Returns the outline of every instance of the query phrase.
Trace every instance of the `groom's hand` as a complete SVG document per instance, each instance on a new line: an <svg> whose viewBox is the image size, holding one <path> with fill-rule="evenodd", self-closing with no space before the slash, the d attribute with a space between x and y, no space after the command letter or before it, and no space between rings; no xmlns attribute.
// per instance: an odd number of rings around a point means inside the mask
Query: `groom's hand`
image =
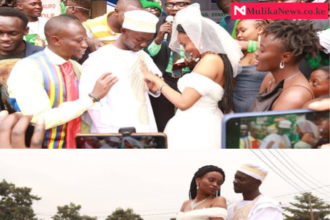
<svg viewBox="0 0 330 220"><path fill-rule="evenodd" d="M110 75L113 73L105 73L99 78L95 84L94 88L92 92L92 94L96 96L97 98L101 99L107 95L109 91L112 87L118 80L118 78Z"/></svg>

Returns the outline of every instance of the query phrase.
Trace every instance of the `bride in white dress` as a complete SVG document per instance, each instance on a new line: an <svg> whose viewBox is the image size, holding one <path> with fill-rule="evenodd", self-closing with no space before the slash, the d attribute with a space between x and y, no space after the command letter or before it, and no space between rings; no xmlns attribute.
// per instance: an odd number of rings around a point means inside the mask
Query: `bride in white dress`
<svg viewBox="0 0 330 220"><path fill-rule="evenodd" d="M201 168L196 172L192 180L190 188L189 195L190 199L184 202L182 206L181 210L176 218L178 220L225 220L227 216L227 209L226 202L225 198L220 196L220 187L223 183L225 179L225 175L222 169L215 166L209 165Z"/></svg>
<svg viewBox="0 0 330 220"><path fill-rule="evenodd" d="M184 48L186 53L190 54L194 60L200 59L191 73L185 75L178 81L178 86L180 93L174 90L170 87L161 79L148 71L142 62L141 69L144 74L146 82L153 82L168 100L172 102L178 109L175 116L168 123L164 131L168 138L168 149L217 148L221 148L221 122L223 115L219 107L220 106L224 113L229 113L232 108L232 104L233 78L236 74L239 61L242 55L240 47L234 39L221 27L210 19L202 18L199 4L193 4L179 11L176 15L173 26L172 38L170 46L173 51L180 53L180 43Z"/></svg>

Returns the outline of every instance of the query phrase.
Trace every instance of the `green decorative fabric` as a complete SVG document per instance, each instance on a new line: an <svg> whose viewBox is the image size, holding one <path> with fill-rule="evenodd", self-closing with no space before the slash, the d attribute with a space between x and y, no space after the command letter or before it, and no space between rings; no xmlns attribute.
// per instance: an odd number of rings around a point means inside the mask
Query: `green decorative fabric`
<svg viewBox="0 0 330 220"><path fill-rule="evenodd" d="M231 35L233 39L236 39L236 28L239 22L240 20L241 22L241 19L237 19L236 21Z"/></svg>
<svg viewBox="0 0 330 220"><path fill-rule="evenodd" d="M153 1L141 0L140 1L142 4L143 8L147 8L151 7L154 8L158 8L162 14L162 9L161 5L157 2Z"/></svg>
<svg viewBox="0 0 330 220"><path fill-rule="evenodd" d="M62 0L60 5L61 9L61 14L66 14L66 10L65 5L63 1Z"/></svg>
<svg viewBox="0 0 330 220"><path fill-rule="evenodd" d="M320 51L320 52L314 59L311 55L307 54L305 58L310 67L314 70L318 69L325 65L329 65L329 55L322 51ZM325 30L330 29L330 26L329 26L324 29Z"/></svg>

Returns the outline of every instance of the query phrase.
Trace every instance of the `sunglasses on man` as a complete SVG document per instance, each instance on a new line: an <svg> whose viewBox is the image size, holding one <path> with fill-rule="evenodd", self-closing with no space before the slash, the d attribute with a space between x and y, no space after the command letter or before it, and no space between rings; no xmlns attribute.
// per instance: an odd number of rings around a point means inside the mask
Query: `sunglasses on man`
<svg viewBox="0 0 330 220"><path fill-rule="evenodd" d="M177 2L175 3L171 2L167 2L169 3L165 3L165 5L167 9L171 9L175 7L173 6L177 6L180 10L181 9L191 4L188 2Z"/></svg>

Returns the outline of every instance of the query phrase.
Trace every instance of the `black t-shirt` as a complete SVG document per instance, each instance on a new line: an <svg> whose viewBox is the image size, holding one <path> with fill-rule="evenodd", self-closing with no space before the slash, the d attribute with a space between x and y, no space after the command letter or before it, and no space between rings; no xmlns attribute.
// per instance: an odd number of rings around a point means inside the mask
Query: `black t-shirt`
<svg viewBox="0 0 330 220"><path fill-rule="evenodd" d="M21 58L25 58L25 49L20 52L14 55L4 55L0 54L0 60L11 59Z"/></svg>

